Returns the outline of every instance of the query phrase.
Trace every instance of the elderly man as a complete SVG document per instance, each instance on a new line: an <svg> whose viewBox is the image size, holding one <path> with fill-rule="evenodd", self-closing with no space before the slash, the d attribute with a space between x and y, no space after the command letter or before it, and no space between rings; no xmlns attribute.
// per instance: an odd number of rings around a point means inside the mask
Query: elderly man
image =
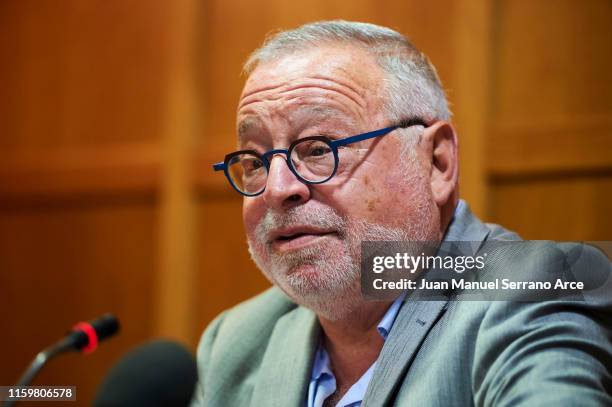
<svg viewBox="0 0 612 407"><path fill-rule="evenodd" d="M243 217L251 257L275 287L219 316L205 331L198 350L200 381L197 397L202 406L350 406L403 405L428 406L467 405L612 405L610 332L602 321L609 316L611 299L600 295L578 303L555 301L532 303L501 301L418 301L408 291L394 300L368 302L361 293L360 253L362 241L420 241L424 242L517 240L518 236L499 227L481 223L458 196L458 144L445 95L433 65L408 40L393 30L369 24L334 21L313 23L272 36L245 64L248 77L238 105L237 124L239 150L214 167L224 172L233 188L244 196ZM610 266L605 257L592 252L590 264ZM529 266L546 262L525 262Z"/></svg>

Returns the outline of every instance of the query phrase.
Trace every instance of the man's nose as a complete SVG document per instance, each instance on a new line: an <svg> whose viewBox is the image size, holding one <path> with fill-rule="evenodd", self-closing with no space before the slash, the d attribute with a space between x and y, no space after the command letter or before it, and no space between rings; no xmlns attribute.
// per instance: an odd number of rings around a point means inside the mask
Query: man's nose
<svg viewBox="0 0 612 407"><path fill-rule="evenodd" d="M263 193L263 198L267 205L276 209L286 210L291 207L307 201L310 196L310 190L309 186L299 180L289 167L284 155L276 154L270 158L270 164L265 191Z"/></svg>

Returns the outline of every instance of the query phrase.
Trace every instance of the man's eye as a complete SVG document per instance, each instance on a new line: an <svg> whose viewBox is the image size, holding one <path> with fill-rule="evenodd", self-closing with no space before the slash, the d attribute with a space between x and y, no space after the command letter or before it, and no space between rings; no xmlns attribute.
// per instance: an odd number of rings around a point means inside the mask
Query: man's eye
<svg viewBox="0 0 612 407"><path fill-rule="evenodd" d="M304 157L320 157L328 154L332 151L330 147L325 143L318 141L320 142L314 142L309 145L305 151Z"/></svg>
<svg viewBox="0 0 612 407"><path fill-rule="evenodd" d="M247 172L252 172L257 170L263 167L263 161L259 159L255 158L249 158L241 160L241 163L246 173Z"/></svg>
<svg viewBox="0 0 612 407"><path fill-rule="evenodd" d="M317 147L313 149L312 148L310 156L321 156L330 152L331 150L327 147Z"/></svg>

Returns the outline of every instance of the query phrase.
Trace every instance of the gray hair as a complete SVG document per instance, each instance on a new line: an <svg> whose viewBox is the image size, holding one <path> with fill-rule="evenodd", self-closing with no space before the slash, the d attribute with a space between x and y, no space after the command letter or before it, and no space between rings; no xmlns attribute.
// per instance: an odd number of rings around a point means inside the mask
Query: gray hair
<svg viewBox="0 0 612 407"><path fill-rule="evenodd" d="M418 117L427 120L449 120L451 115L445 93L435 68L424 54L417 49L406 37L391 29L367 23L352 22L339 20L309 23L292 30L279 32L267 38L263 45L251 54L244 66L244 72L248 75L260 64L310 48L319 47L323 43L348 43L362 47L372 53L385 74L385 85L383 90L386 94L385 110L392 121L399 122L407 118Z"/></svg>

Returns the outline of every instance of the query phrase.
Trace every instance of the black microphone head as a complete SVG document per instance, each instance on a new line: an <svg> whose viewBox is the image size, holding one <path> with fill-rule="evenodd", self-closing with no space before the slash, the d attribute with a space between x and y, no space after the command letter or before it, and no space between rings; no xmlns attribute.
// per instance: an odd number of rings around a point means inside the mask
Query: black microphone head
<svg viewBox="0 0 612 407"><path fill-rule="evenodd" d="M109 313L107 313L96 319L90 322L81 322L75 325L69 334L70 346L75 349L82 350L86 353L91 352L96 349L98 342L112 336L118 332L120 327L119 322L116 316Z"/></svg>
<svg viewBox="0 0 612 407"><path fill-rule="evenodd" d="M91 322L92 326L96 332L98 337L98 340L102 340L113 335L118 332L119 328L119 322L116 316L112 314L108 313L103 315L99 318Z"/></svg>
<svg viewBox="0 0 612 407"><path fill-rule="evenodd" d="M110 370L100 388L94 406L98 407L136 407L140 406L155 407L175 407L188 406L194 393L197 380L197 370L195 361L191 353L180 344L169 341L153 341L138 348L128 353Z"/></svg>

